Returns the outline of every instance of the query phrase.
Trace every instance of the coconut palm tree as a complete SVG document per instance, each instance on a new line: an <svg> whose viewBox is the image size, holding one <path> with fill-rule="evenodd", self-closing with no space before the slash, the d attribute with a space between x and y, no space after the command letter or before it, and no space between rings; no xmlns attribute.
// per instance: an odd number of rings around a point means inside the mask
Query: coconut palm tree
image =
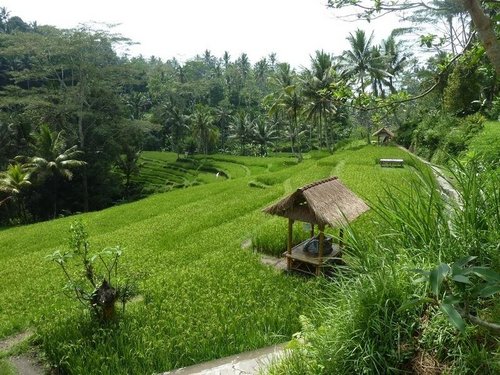
<svg viewBox="0 0 500 375"><path fill-rule="evenodd" d="M177 159L179 159L180 154L182 151L182 147L181 143L186 130L188 129L187 123L188 119L188 116L184 115L180 107L172 104L169 104L164 106L165 125L170 134L171 147L172 151L177 152Z"/></svg>
<svg viewBox="0 0 500 375"><path fill-rule="evenodd" d="M382 45L383 57L385 65L385 70L387 74L383 83L390 88L391 93L396 93L397 91L394 85L394 80L398 75L402 73L407 64L408 55L401 53L401 44L396 41L394 35L390 35L387 39L382 41Z"/></svg>
<svg viewBox="0 0 500 375"><path fill-rule="evenodd" d="M23 165L16 163L14 164L10 164L5 172L0 172L0 192L4 193L7 196L2 200L0 200L0 206L10 201L14 202L17 207L19 218L25 223L28 221L25 200L25 195L27 190L31 185L30 177L31 177L30 173L27 168Z"/></svg>
<svg viewBox="0 0 500 375"><path fill-rule="evenodd" d="M252 121L248 113L241 111L231 117L230 130L231 134L230 138L237 140L240 145L240 155L244 155L245 145L248 143L253 125Z"/></svg>
<svg viewBox="0 0 500 375"><path fill-rule="evenodd" d="M215 144L219 134L218 130L214 124L214 119L210 112L210 108L199 105L190 117L191 125L191 130L194 138L197 139L199 148L205 155L208 154L209 149L211 145Z"/></svg>
<svg viewBox="0 0 500 375"><path fill-rule="evenodd" d="M53 217L57 216L57 209L58 191L60 180L71 180L73 176L73 169L86 165L86 163L80 159L82 152L78 150L76 145L66 149L66 144L63 132L52 132L49 126L44 123L34 135L35 143L35 156L28 159L27 165L42 183L50 183L53 197ZM27 159L22 157L20 159Z"/></svg>
<svg viewBox="0 0 500 375"><path fill-rule="evenodd" d="M273 143L277 138L277 133L275 129L275 125L270 122L263 119L264 118L259 118L254 121L254 126L252 129L252 133L254 141L260 146L260 152L261 156L267 156L267 147L275 144Z"/></svg>
<svg viewBox="0 0 500 375"><path fill-rule="evenodd" d="M368 38L363 30L357 29L354 34L350 33L347 39L350 45L350 50L344 51L341 60L342 64L350 76L356 78L356 80L359 84L360 93L364 93L367 86L366 79L370 76L383 74L385 72L381 68L380 61L382 58L380 54L374 53L372 46L373 38L373 32Z"/></svg>
<svg viewBox="0 0 500 375"><path fill-rule="evenodd" d="M293 84L282 88L280 90L270 95L264 99L264 102L270 102L269 113L272 115L277 113L284 117L287 125L286 128L286 132L290 138L292 153L295 154L297 150L297 156L300 161L302 157L300 149L296 150L296 143L299 130L299 118L303 108L304 100L299 87L297 84Z"/></svg>
<svg viewBox="0 0 500 375"><path fill-rule="evenodd" d="M330 146L329 140L323 128L328 114L336 111L333 101L333 97L330 88L334 82L335 70L332 57L328 54L321 51L316 51L316 55L312 60L312 70L305 70L302 80L304 95L307 99L307 103L305 106L305 112L308 118L314 120L317 126L318 141L321 148L323 140L329 150Z"/></svg>

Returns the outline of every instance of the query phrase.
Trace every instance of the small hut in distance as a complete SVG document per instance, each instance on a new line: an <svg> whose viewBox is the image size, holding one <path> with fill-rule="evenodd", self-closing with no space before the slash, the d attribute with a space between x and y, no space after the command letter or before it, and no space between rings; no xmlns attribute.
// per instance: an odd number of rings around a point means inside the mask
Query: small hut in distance
<svg viewBox="0 0 500 375"><path fill-rule="evenodd" d="M374 133L372 135L373 137L377 137L377 141L379 145L387 145L394 137L394 133L393 133L385 127L382 127Z"/></svg>
<svg viewBox="0 0 500 375"><path fill-rule="evenodd" d="M298 189L293 193L274 204L264 209L264 212L288 218L288 231L287 250L284 255L287 259L287 267L288 271L294 270L319 275L325 267L341 257L342 240L338 245L330 242L325 236L324 231L326 225L340 228L348 222L353 220L370 208L349 189L343 185L337 177L333 177L315 182ZM293 225L296 220L311 224L311 238L295 246L292 246ZM319 231L317 238L317 251L308 251L308 247L315 238L315 225ZM325 249L325 244L332 246L330 254ZM342 229L340 229L340 238L342 238Z"/></svg>

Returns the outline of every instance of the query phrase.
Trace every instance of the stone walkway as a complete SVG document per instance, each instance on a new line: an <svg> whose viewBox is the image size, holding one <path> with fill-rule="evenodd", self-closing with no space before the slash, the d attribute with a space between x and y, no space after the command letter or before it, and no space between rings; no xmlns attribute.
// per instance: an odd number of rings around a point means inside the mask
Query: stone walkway
<svg viewBox="0 0 500 375"><path fill-rule="evenodd" d="M272 361L284 355L285 351L284 344L272 346L219 359L167 372L161 375L255 375L269 366Z"/></svg>

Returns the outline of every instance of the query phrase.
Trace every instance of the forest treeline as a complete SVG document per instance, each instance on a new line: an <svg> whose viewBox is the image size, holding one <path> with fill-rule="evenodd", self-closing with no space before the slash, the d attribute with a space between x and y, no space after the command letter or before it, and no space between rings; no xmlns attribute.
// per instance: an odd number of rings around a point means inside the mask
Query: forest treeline
<svg viewBox="0 0 500 375"><path fill-rule="evenodd" d="M412 54L401 30L395 30L378 44L374 42L374 35L359 29L347 36L351 48L338 56L318 50L307 67L294 68L273 53L252 64L247 54L215 56L208 50L184 62L119 55L116 51L131 41L109 31L82 27L66 30L26 22L2 8L0 12L0 171L0 222L13 224L44 220L76 212L101 209L121 201L135 198L141 187L130 188L130 178L137 170L141 150L167 150L182 155L197 153L227 153L264 156L271 152L290 152L300 161L303 153L315 149L333 150L348 139L357 138L368 139L378 127L387 126L396 132L399 143L430 159L442 161L465 150L467 138L480 129L485 117L497 119L500 112L495 73L464 9L450 8L445 12L429 12L416 16L416 22L449 22L451 35L422 35L419 43L427 50L425 62L419 54Z"/></svg>

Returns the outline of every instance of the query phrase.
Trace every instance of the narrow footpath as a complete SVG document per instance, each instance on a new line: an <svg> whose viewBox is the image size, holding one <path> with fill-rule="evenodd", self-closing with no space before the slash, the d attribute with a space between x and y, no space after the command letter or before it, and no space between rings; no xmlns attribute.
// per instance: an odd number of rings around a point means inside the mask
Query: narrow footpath
<svg viewBox="0 0 500 375"><path fill-rule="evenodd" d="M257 375L261 371L268 367L272 361L282 356L285 352L284 345L276 345L227 357L199 364L163 373L162 375Z"/></svg>

